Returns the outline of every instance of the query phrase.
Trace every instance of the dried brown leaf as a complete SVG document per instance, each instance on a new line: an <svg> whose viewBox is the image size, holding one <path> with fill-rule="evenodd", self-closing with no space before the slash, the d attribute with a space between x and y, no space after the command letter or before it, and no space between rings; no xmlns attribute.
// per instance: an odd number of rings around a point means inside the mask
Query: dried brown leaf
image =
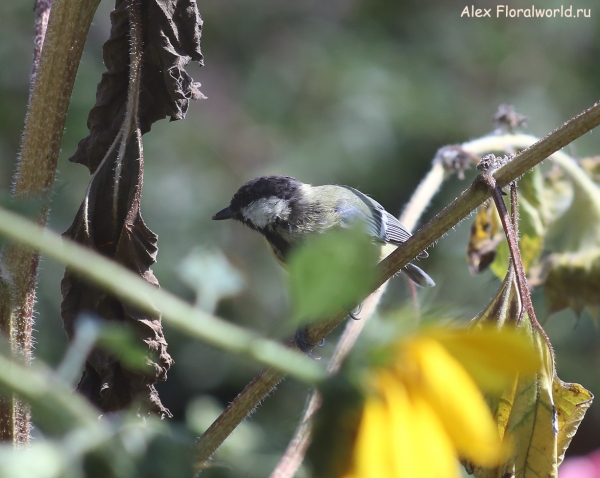
<svg viewBox="0 0 600 478"><path fill-rule="evenodd" d="M148 352L147 360L150 367L144 371L127 369L116 356L102 349L94 349L88 358L78 389L103 411L115 411L125 408L137 399L141 399L150 411L162 416L170 416L169 411L162 405L154 386L157 381L166 379L166 373L173 361L167 352L167 344L163 334L159 313L147 315L126 304L99 288L93 286L67 269L61 285L63 297L62 316L67 336L72 339L75 332L75 321L81 313L91 313L107 321L114 321L128 325ZM150 267L155 262L157 250L157 236L146 227L140 212L140 197L143 173L141 135L138 129L129 141L125 153L117 200L113 202L115 152L101 165L93 176L84 200L71 227L64 235L112 259L138 274L152 284L159 285Z"/></svg>
<svg viewBox="0 0 600 478"><path fill-rule="evenodd" d="M183 119L187 112L189 101L204 98L200 90L200 83L194 81L184 68L191 60L204 64L200 49L202 22L195 0L143 0L140 4L142 21L143 45L142 81L139 99L138 124L142 134L149 131L153 123L166 117L176 120ZM77 151L69 160L87 165L91 172L95 171L117 134L125 116L129 75L129 18L126 0L117 0L111 16L112 27L110 38L103 46L104 63L107 69L97 89L96 103L90 112L87 123L91 133L79 143Z"/></svg>

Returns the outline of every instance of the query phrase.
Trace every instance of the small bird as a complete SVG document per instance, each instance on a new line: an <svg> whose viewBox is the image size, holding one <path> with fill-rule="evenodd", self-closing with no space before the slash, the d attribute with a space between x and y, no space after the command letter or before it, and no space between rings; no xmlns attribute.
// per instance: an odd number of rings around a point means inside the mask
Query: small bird
<svg viewBox="0 0 600 478"><path fill-rule="evenodd" d="M233 195L229 206L214 215L213 220L233 219L241 222L265 237L277 259L284 265L292 249L302 243L310 236L339 227L350 227L359 222L363 222L374 241L382 244L380 260L386 257L411 236L405 227L376 201L350 186L336 185L311 186L289 176L270 175L258 177L247 182ZM408 263L401 271L415 283L423 287L431 287L436 284L426 273L414 264ZM423 251L418 257L427 257L427 253Z"/></svg>

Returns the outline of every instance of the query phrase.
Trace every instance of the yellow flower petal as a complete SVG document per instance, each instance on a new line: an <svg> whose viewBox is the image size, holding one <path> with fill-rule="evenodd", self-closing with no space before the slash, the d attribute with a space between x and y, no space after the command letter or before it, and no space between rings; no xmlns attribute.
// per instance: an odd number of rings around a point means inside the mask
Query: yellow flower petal
<svg viewBox="0 0 600 478"><path fill-rule="evenodd" d="M387 478L396 478L391 467L391 450L389 441L390 423L386 405L382 399L376 396L372 396L367 398L361 419L354 452L355 470L351 476L358 478L376 477Z"/></svg>
<svg viewBox="0 0 600 478"><path fill-rule="evenodd" d="M418 371L402 370L402 363L399 364L399 373L404 376L411 395L417 396L421 395L430 405L438 416L460 455L468 458L475 463L485 466L492 466L498 464L503 454L497 427L492 418L488 407L481 393L467 372L446 350L440 343L431 338L422 337L405 344L404 360L413 363Z"/></svg>
<svg viewBox="0 0 600 478"><path fill-rule="evenodd" d="M392 447L393 467L396 477L445 478L460 477L455 450L444 427L429 404L420 396L410 396L400 382L396 384L385 386L385 395L390 417L389 424L391 432L391 438L389 446Z"/></svg>
<svg viewBox="0 0 600 478"><path fill-rule="evenodd" d="M524 376L533 376L541 367L540 357L531 343L531 338L519 330L507 327L501 330L493 327L479 327L467 332L459 330L447 330L433 332L432 337L439 341L448 351L469 373L482 389L500 391L514 382L517 374Z"/></svg>

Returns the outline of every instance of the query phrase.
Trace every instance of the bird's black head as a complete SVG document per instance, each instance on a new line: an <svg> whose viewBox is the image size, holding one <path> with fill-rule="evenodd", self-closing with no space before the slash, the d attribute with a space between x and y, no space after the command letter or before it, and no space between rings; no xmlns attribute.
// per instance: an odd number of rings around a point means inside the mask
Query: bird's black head
<svg viewBox="0 0 600 478"><path fill-rule="evenodd" d="M287 176L272 175L259 177L249 181L239 188L232 198L229 206L216 214L211 218L214 220L235 219L243 222L254 229L263 230L274 225L277 221L287 221L290 214L293 201L303 184L294 178Z"/></svg>

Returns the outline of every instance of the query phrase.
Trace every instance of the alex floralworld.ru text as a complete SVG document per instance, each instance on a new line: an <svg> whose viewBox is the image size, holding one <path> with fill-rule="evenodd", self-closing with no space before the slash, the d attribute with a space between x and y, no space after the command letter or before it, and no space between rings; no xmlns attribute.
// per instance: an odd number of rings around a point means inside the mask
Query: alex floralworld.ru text
<svg viewBox="0 0 600 478"><path fill-rule="evenodd" d="M550 8L539 8L534 5L527 8L511 8L507 5L497 5L495 9L491 8L477 8L473 5L468 5L462 10L461 17L476 18L494 17L499 18L585 18L591 18L591 9L584 9L580 8L574 9L572 5L566 7L562 5L558 8L548 9Z"/></svg>

